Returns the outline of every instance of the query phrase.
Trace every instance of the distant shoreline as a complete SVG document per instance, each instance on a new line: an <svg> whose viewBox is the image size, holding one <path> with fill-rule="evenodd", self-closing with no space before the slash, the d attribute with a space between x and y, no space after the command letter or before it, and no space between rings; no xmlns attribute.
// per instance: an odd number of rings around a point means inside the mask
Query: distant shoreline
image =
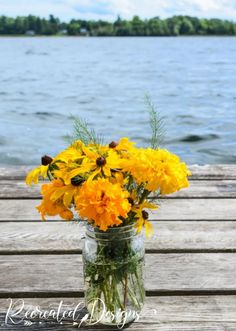
<svg viewBox="0 0 236 331"><path fill-rule="evenodd" d="M31 15L25 16L9 17L1 15L0 18L0 36L61 36L79 36L102 37L141 37L196 36L236 36L236 22L228 20L214 18L208 19L195 17L184 15L173 16L168 18L162 19L158 16L148 19L142 19L137 15L129 20L122 19L119 15L114 22L99 20L92 20L72 19L68 22L63 22L58 18L53 15L49 15L49 18L42 18L38 16Z"/></svg>
<svg viewBox="0 0 236 331"><path fill-rule="evenodd" d="M155 38L205 38L217 38L221 37L225 38L230 37L235 38L236 36L236 35L180 35L176 36L174 35L166 36L168 35L156 36L111 36L90 36L70 35L42 35L28 36L24 34L20 35L16 34L17 35L8 34L10 35L0 35L0 38L24 38L28 39L43 38L65 38L74 39L72 38L84 39L109 38L124 38L122 39L131 38L148 38L146 39Z"/></svg>

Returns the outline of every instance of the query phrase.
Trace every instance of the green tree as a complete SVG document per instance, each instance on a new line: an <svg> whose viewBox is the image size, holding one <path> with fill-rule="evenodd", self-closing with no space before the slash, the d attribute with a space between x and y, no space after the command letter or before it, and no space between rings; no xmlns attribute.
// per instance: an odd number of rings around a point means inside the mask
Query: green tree
<svg viewBox="0 0 236 331"><path fill-rule="evenodd" d="M25 19L22 17L16 17L15 21L14 28L16 34L24 34L26 32L25 25Z"/></svg>
<svg viewBox="0 0 236 331"><path fill-rule="evenodd" d="M166 19L167 24L168 28L169 35L176 36L178 36L180 34L180 30L181 22L180 18L176 16L174 16L171 18Z"/></svg>
<svg viewBox="0 0 236 331"><path fill-rule="evenodd" d="M67 29L69 35L79 35L80 33L80 29L81 27L79 23L74 20L73 20L68 24Z"/></svg>
<svg viewBox="0 0 236 331"><path fill-rule="evenodd" d="M200 19L196 17L178 15L165 19L160 19L159 17L155 17L148 20L142 20L139 16L135 16L130 20L123 20L119 15L114 23L107 22L103 20L77 20L73 19L68 23L62 22L53 15L50 15L48 19L42 18L33 15L29 15L24 17L19 16L15 18L3 16L0 16L0 35L13 34L23 34L29 30L33 30L36 34L43 35L53 35L58 34L60 30L67 30L69 35L81 35L81 29L86 29L89 35L94 36L167 36L190 35L236 35L236 23L228 20L212 19Z"/></svg>
<svg viewBox="0 0 236 331"><path fill-rule="evenodd" d="M131 22L132 31L131 29L131 31L132 35L141 36L145 35L145 27L144 22L138 17L140 16L134 16Z"/></svg>
<svg viewBox="0 0 236 331"><path fill-rule="evenodd" d="M167 28L166 24L162 20L157 17L150 19L147 24L148 24L149 35L154 36L161 36L168 35Z"/></svg>
<svg viewBox="0 0 236 331"><path fill-rule="evenodd" d="M53 34L54 34L58 33L59 29L60 22L58 18L56 18L52 15L50 15L49 18L49 23L52 35Z"/></svg>
<svg viewBox="0 0 236 331"><path fill-rule="evenodd" d="M113 33L117 36L130 36L132 33L132 26L130 22L126 20L122 20L119 15L117 19L114 23L114 31Z"/></svg>
<svg viewBox="0 0 236 331"><path fill-rule="evenodd" d="M192 23L187 17L183 17L181 23L180 22L179 32L182 36L182 34L185 35L191 35L195 33L195 30Z"/></svg>

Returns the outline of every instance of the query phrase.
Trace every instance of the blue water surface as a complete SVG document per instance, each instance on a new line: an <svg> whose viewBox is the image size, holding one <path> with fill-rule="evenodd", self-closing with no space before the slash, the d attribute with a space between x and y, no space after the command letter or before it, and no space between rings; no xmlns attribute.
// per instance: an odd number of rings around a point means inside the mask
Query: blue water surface
<svg viewBox="0 0 236 331"><path fill-rule="evenodd" d="M144 94L148 92L164 120L165 132L163 146L178 154L189 164L236 163L236 37L206 37L106 38L40 37L38 38L0 38L0 165L38 164L42 154L54 155L66 146L65 137L72 130L73 116L82 116L109 142L123 136L128 136L140 145L148 146L150 139L150 131L148 123L148 114L144 101Z"/></svg>

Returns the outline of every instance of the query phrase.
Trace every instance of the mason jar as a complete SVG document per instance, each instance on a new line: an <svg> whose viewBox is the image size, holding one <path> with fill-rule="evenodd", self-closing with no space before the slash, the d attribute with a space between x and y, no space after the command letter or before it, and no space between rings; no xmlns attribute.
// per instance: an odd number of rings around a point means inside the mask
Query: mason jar
<svg viewBox="0 0 236 331"><path fill-rule="evenodd" d="M85 304L90 314L90 318L97 323L108 325L124 325L133 321L138 317L143 305L145 296L144 281L144 241L142 232L138 233L133 225L122 226L110 228L105 232L88 224L86 228L86 233L84 242L83 255L84 280L85 284Z"/></svg>

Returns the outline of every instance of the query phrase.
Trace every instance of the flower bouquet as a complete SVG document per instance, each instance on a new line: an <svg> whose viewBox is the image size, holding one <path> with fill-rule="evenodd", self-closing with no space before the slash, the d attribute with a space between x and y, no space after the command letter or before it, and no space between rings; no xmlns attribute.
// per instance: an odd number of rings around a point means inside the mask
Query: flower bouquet
<svg viewBox="0 0 236 331"><path fill-rule="evenodd" d="M47 178L52 182L41 185L42 201L37 208L45 221L46 216L59 216L67 221L75 219L77 214L87 224L85 241L83 253L86 307L94 319L104 324L125 324L135 319L142 308L145 296L144 281L144 250L142 230L144 228L147 236L153 233L152 225L149 221L149 215L146 209L155 209L159 207L152 202L153 197L172 193L188 186L188 177L190 173L184 163L180 161L179 157L164 149L157 148L154 143L150 148L139 148L125 136L118 141L107 144L101 143L93 130L89 130L83 121L78 120L75 126L77 134L74 140L68 147L53 158L45 155L42 159L42 165L34 169L27 175L26 184L38 184L38 177ZM156 130L154 122L153 138L155 141Z"/></svg>

